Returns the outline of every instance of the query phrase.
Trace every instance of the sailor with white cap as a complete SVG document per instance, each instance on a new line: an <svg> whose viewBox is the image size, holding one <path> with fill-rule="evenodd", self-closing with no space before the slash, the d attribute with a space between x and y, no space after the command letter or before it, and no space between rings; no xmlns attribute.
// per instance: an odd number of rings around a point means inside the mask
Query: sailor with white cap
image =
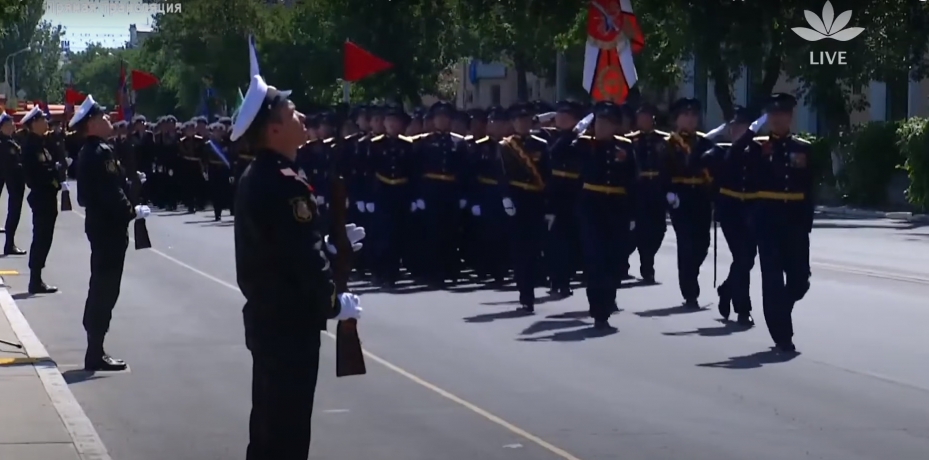
<svg viewBox="0 0 929 460"><path fill-rule="evenodd" d="M15 245L15 236L20 220L25 191L25 182L23 169L21 148L13 136L15 129L14 118L5 112L0 115L0 176L8 192L8 200L7 213L5 225L6 241L3 252L4 255L22 255L27 253Z"/></svg>
<svg viewBox="0 0 929 460"><path fill-rule="evenodd" d="M91 268L89 288L83 318L88 344L85 356L85 369L95 371L114 371L123 370L127 367L124 361L109 356L103 349L105 336L109 328L113 309L118 299L128 241L128 224L135 219L145 219L151 212L147 206L133 205L128 198L130 194L129 183L112 147L106 140L113 134L113 127L105 110L94 101L92 95L88 95L69 122L69 127L78 131L86 141L78 157L78 203L85 208L85 229L91 250Z"/></svg>
<svg viewBox="0 0 929 460"><path fill-rule="evenodd" d="M30 281L28 289L31 294L44 294L57 292L57 288L44 283L41 274L50 251L58 213L58 192L63 187L59 180L58 165L51 153L47 150L45 135L49 128L47 116L37 104L20 120L25 132L23 138L23 161L26 183L30 190L27 200L32 210L33 220L33 236L29 256Z"/></svg>
<svg viewBox="0 0 929 460"><path fill-rule="evenodd" d="M267 85L261 76L254 75L234 123L231 141L244 141L255 158L241 176L235 202L236 216L234 227L237 277L240 288L247 301L243 310L247 345L253 356L252 410L247 460L307 458L309 449L312 408L319 365L320 335L309 331L326 329L326 319L357 319L361 312L357 295L337 293L325 250L336 251L323 239L315 197L303 171L295 164L298 148L306 142L305 118L288 98L290 93ZM354 250L360 249L365 229L350 225L345 229Z"/></svg>

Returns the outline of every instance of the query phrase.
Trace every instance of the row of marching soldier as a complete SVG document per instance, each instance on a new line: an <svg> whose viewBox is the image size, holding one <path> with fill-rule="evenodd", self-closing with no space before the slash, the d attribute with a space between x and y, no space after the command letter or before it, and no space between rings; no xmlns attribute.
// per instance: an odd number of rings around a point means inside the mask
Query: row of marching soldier
<svg viewBox="0 0 929 460"><path fill-rule="evenodd" d="M535 286L547 285L553 297L571 296L570 284L582 271L591 313L598 327L610 327L609 318L617 309L617 287L630 276L629 257L637 250L640 276L647 283L655 283L654 259L666 235L668 216L676 238L678 284L685 307L699 309L700 286L698 278L712 243L714 212L734 259L726 280L718 288L720 314L728 318L732 308L740 325L753 325L748 274L760 252L765 292L764 308L776 343L790 349L790 326L783 313L806 293L809 275L808 242L802 232L769 230L784 225L809 232L812 210L806 167L807 144L788 134L792 97L779 94L769 105L772 129L783 137L751 138L762 127L742 108L731 123L705 134L697 131L702 109L695 99L681 99L671 106L668 116L673 131L656 130L657 108L647 105L635 108L604 103L590 107L564 100L553 107L524 103L464 112L443 101L410 115L399 105L364 105L347 111L342 107L316 111L307 117L309 142L298 152L298 163L315 189L323 220L326 216L333 160L341 157L339 171L349 182L350 220L368 229L371 241L360 254L357 270L387 288L402 278L402 268L417 279L439 288L475 275L479 282L504 282L513 274L523 311L535 311ZM131 154L136 169L147 175L144 200L169 211L184 205L192 213L212 202L215 220L230 206L237 179L254 157L228 140L230 120L195 118L181 125L170 115L149 123L142 117L118 125L112 143L123 158ZM757 229L758 222L768 222L777 214L789 220ZM714 143L726 131L733 143ZM773 160L788 157L786 167ZM792 234L789 241L773 240Z"/></svg>

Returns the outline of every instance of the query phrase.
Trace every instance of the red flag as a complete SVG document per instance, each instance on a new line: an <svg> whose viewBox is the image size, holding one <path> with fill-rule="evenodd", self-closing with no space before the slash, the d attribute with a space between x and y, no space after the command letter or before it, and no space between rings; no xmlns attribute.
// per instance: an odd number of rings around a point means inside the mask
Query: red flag
<svg viewBox="0 0 929 460"><path fill-rule="evenodd" d="M346 41L344 47L344 80L350 82L355 82L374 74L391 68L392 64L378 57L359 47L350 41Z"/></svg>
<svg viewBox="0 0 929 460"><path fill-rule="evenodd" d="M137 91L146 89L159 83L159 80L154 75L138 70L131 70L131 84L132 90Z"/></svg>
<svg viewBox="0 0 929 460"><path fill-rule="evenodd" d="M86 96L79 92L70 88L66 88L64 98L66 105L78 105L82 103L86 98Z"/></svg>

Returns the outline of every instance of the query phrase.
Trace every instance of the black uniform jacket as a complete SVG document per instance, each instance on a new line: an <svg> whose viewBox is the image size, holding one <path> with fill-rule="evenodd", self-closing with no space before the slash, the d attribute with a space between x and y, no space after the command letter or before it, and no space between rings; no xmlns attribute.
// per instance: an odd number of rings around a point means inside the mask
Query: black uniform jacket
<svg viewBox="0 0 929 460"><path fill-rule="evenodd" d="M86 210L85 231L112 231L125 232L129 224L136 216L134 207L129 199L129 183L126 177L126 173L113 148L104 139L97 137L88 137L78 156L79 165L77 170L79 187L77 194L78 203Z"/></svg>
<svg viewBox="0 0 929 460"><path fill-rule="evenodd" d="M272 151L259 151L240 179L235 201L235 246L237 282L247 301L243 311L247 344L253 352L260 343L306 343L325 328L326 320L335 316L340 308L322 234L322 229L313 189L302 170L292 161Z"/></svg>

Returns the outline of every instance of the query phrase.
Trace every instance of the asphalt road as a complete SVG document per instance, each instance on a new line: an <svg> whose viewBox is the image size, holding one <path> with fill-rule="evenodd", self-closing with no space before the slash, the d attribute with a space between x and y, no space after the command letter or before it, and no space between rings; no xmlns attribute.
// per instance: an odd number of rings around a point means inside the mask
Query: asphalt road
<svg viewBox="0 0 929 460"><path fill-rule="evenodd" d="M624 311L614 318L618 333L598 337L591 333L582 291L568 300L541 304L535 317L512 315L516 293L461 288L457 292L365 293L361 332L369 355L367 377L334 378L333 342L325 338L314 424L313 458L349 460L598 459L778 460L804 458L839 460L925 460L929 454L929 341L925 332L929 319L929 229L885 221L819 220L812 238L813 288L795 311L797 345L802 354L790 360L769 352L770 341L759 310L757 328L743 332L716 321L711 254L702 274L704 312L680 310L672 235L656 261L660 286L624 288L618 299ZM65 373L73 391L116 460L199 460L245 458L251 363L244 345L241 311L243 300L234 286L232 225L213 223L208 213L153 216L148 223L156 249L130 253L107 350L130 363L129 373L91 376L80 371L84 346L81 316L88 278L89 254L81 218L77 212L62 214L45 279L61 288L60 294L30 298L17 294L19 306ZM15 294L26 290L26 258L8 257L0 266L25 273L8 279ZM30 227L27 213L18 242L27 248ZM720 274L730 260L720 240ZM752 291L760 311L760 284L756 273Z"/></svg>

